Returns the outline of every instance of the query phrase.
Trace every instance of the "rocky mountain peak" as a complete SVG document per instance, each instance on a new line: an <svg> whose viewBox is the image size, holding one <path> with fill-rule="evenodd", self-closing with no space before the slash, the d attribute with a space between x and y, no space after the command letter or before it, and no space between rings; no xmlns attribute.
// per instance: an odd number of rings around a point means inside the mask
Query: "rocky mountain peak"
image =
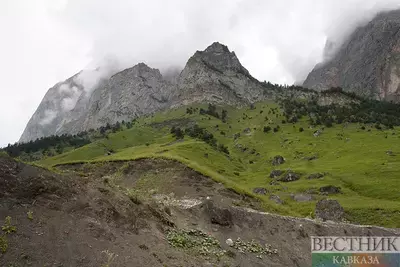
<svg viewBox="0 0 400 267"><path fill-rule="evenodd" d="M214 42L203 51L206 53L230 53L230 52L227 46L218 42Z"/></svg>
<svg viewBox="0 0 400 267"><path fill-rule="evenodd" d="M162 79L162 76L159 70L151 68L144 63L138 63L132 67L124 70L115 74L110 78L112 79L118 77L123 77L130 76L131 78L136 77L141 77L144 79L149 78Z"/></svg>
<svg viewBox="0 0 400 267"><path fill-rule="evenodd" d="M200 62L212 70L221 72L228 71L232 71L241 72L249 76L249 72L242 65L236 55L233 51L231 52L227 46L222 44L218 42L215 42L209 46L203 51L197 51L192 58L189 59L188 64L195 64Z"/></svg>

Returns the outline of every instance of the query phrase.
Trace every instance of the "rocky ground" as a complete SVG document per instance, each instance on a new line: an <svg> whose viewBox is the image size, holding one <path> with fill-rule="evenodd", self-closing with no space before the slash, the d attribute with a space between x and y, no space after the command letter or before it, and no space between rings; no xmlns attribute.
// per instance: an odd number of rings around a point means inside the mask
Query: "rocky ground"
<svg viewBox="0 0 400 267"><path fill-rule="evenodd" d="M373 227L362 227L346 224L324 223L310 220L279 216L256 211L260 204L254 199L238 194L174 161L148 159L131 162L73 165L60 167L59 173L24 164L3 156L0 159L0 224L4 227L0 240L0 266L189 266L311 266L310 235L399 235L398 230Z"/></svg>

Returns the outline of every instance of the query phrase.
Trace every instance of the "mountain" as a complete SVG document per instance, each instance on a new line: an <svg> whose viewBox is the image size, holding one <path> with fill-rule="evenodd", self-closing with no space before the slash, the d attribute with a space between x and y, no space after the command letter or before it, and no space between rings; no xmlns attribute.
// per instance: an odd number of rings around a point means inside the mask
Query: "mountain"
<svg viewBox="0 0 400 267"><path fill-rule="evenodd" d="M378 14L375 18L366 25L356 29L347 40L339 48L335 47L335 42L328 41L325 49L326 61L317 65L308 76L303 85L305 87L320 90L328 89L332 87L341 87L348 91L354 92L360 95L391 101L400 102L400 10L392 11Z"/></svg>
<svg viewBox="0 0 400 267"><path fill-rule="evenodd" d="M112 124L118 121L127 120L140 116L153 113L160 110L198 102L223 103L234 105L240 105L252 103L272 96L272 92L266 93L261 83L251 76L247 69L243 67L234 52L229 51L228 46L215 42L203 51L197 51L188 61L182 72L178 76L175 68L164 78L158 70L141 63L117 73L108 78L104 78L97 82L92 91L88 90L80 80L80 73L50 88L30 120L18 142L26 142L51 135L70 134L97 128L108 123Z"/></svg>

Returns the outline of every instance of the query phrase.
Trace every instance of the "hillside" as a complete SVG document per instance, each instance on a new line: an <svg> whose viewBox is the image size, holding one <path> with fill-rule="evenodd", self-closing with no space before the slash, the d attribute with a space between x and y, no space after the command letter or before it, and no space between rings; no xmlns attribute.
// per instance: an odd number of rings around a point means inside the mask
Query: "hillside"
<svg viewBox="0 0 400 267"><path fill-rule="evenodd" d="M318 64L304 82L303 86L318 90L324 90L333 87L341 87L348 91L372 98L398 102L400 101L400 63L399 58L400 54L400 10L393 10L395 11L386 12L379 14L371 21L367 24L357 28L337 50L330 52L333 43L340 40L334 40L328 41L324 52L331 55L325 61Z"/></svg>
<svg viewBox="0 0 400 267"><path fill-rule="evenodd" d="M337 199L344 208L347 221L358 224L371 224L390 227L400 227L400 192L398 186L400 166L398 162L400 135L398 127L364 123L347 123L328 125L311 125L308 117L303 117L297 122L289 123L284 111L275 102L267 101L239 109L228 106L219 106L212 113L207 105L188 106L158 113L138 120L132 128L108 134L106 138L57 156L47 158L36 163L48 167L56 167L67 164L89 162L125 161L143 158L157 158L174 159L238 192L255 197L261 200L263 210L281 214L313 218L316 201L325 198ZM275 156L282 156L286 161L281 165L272 165ZM272 170L281 170L283 174L270 179ZM284 181L288 173L295 174L295 181ZM340 97L320 97L326 102L330 98L338 101ZM179 129L186 133L182 139ZM224 109L227 118L221 116ZM200 130L201 136L194 134Z"/></svg>
<svg viewBox="0 0 400 267"><path fill-rule="evenodd" d="M66 165L61 167L57 173L18 162L6 156L0 155L0 202L0 222L2 226L0 237L0 266L109 266L158 266L311 266L311 256L309 249L310 235L398 235L399 231L375 227L359 227L354 225L326 223L273 215L255 211L259 204L255 199L238 194L175 161L159 159L145 159L133 161Z"/></svg>

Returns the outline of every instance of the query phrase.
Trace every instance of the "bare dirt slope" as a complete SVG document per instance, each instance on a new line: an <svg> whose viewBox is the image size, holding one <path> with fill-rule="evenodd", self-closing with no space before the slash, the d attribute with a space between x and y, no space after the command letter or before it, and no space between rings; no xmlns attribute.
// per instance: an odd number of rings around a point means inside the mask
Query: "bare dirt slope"
<svg viewBox="0 0 400 267"><path fill-rule="evenodd" d="M227 266L311 266L310 235L399 235L395 230L372 227L360 227L343 224L323 224L312 221L265 214L255 211L259 206L256 200L237 194L184 166L173 161L145 159L133 162L70 165L61 167L62 174L56 174L47 170L26 165L6 157L0 157L0 224L7 226L6 217L11 216L11 225L17 228L8 234L3 231L3 237L0 241L0 249L7 245L5 252L0 254L0 266ZM229 237L233 242L232 246L225 244Z"/></svg>

